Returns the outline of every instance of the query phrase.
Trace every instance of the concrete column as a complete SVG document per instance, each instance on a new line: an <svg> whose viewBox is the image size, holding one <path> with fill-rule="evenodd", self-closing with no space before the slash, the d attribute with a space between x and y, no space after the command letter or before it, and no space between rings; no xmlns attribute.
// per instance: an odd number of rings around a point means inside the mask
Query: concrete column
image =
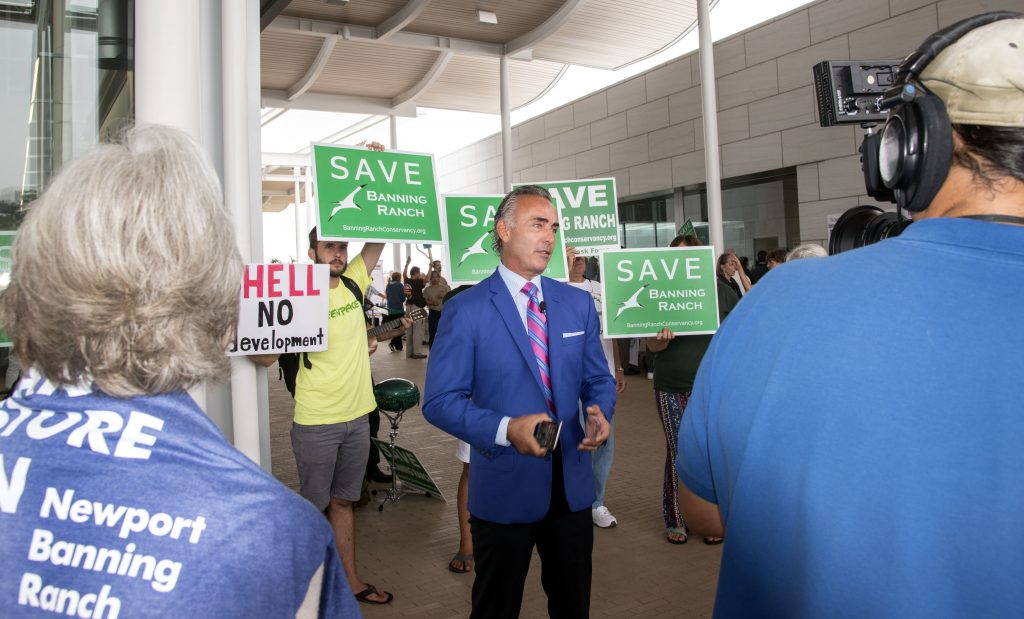
<svg viewBox="0 0 1024 619"><path fill-rule="evenodd" d="M294 197L294 217L296 248L296 262L300 262L308 245L308 232L303 232L302 217L302 211L303 205L300 195L303 167L294 165L293 170L294 187L293 191Z"/></svg>
<svg viewBox="0 0 1024 619"><path fill-rule="evenodd" d="M312 182L313 172L312 166L306 166L305 169L304 185L303 189L304 203L301 209L302 216L300 229L297 231L301 248L297 262L309 263L310 261L308 254L309 244L308 235L316 221L315 207Z"/></svg>
<svg viewBox="0 0 1024 619"><path fill-rule="evenodd" d="M223 105L224 184L225 202L235 221L236 240L244 262L263 262L262 231L260 125L259 0L221 0L221 25ZM243 357L232 357L231 393L234 445L247 456L270 471L269 410L266 390L267 370ZM266 438L261 446L261 435Z"/></svg>
<svg viewBox="0 0 1024 619"><path fill-rule="evenodd" d="M201 105L202 67L200 60L203 4L203 0L179 0L173 3L162 0L135 0L135 105L137 122L163 124L177 127L202 141L203 110ZM206 121L221 121L208 115Z"/></svg>
<svg viewBox="0 0 1024 619"><path fill-rule="evenodd" d="M394 114L389 117L390 135L390 142L389 146L390 150L398 150L397 118ZM397 243L392 243L392 255L394 266L394 270L402 271L401 254L401 244ZM385 282L389 281L386 273L385 275Z"/></svg>
<svg viewBox="0 0 1024 619"><path fill-rule="evenodd" d="M699 53L701 74L701 87L704 133L709 232L710 242L715 247L716 256L724 250L724 232L721 191L721 178L717 116L716 91L713 50L708 0L698 0Z"/></svg>
<svg viewBox="0 0 1024 619"><path fill-rule="evenodd" d="M500 58L500 100L502 151L503 189L506 193L511 191L512 177L512 145L510 113L511 109L510 100L510 77L507 57L503 54Z"/></svg>
<svg viewBox="0 0 1024 619"><path fill-rule="evenodd" d="M169 125L181 129L203 144L219 172L223 171L219 137L214 141L209 131L204 132L204 120L207 129L215 129L218 134L221 126L219 110L212 114L204 106L202 85L211 86L204 81L204 68L200 61L203 45L205 7L202 0L182 0L172 3L161 0L135 0L134 74L136 123ZM229 407L210 406L209 398L211 386L204 384L189 389L190 395L218 426L227 438L233 436ZM214 59L219 60L219 49Z"/></svg>
<svg viewBox="0 0 1024 619"><path fill-rule="evenodd" d="M225 202L236 223L236 241L244 260L262 261L262 223L260 199L259 90L259 0L135 0L135 92L136 122L163 124L180 128L196 138L208 152L224 184ZM245 359L233 359L231 384L203 384L189 391L229 441L269 471L270 460L266 373Z"/></svg>

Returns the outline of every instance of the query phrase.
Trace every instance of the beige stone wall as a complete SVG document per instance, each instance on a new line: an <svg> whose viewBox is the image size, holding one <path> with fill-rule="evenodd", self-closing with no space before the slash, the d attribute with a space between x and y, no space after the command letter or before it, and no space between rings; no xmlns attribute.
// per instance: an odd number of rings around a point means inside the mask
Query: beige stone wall
<svg viewBox="0 0 1024 619"><path fill-rule="evenodd" d="M806 241L826 239L828 215L840 214L852 205L875 203L864 194L858 151L862 132L857 126L819 127L813 92L812 65L823 60L901 58L911 52L927 35L964 17L990 10L1021 10L1021 0L822 0L714 44L721 164L723 178L795 166L797 174L801 240ZM694 52L512 128L513 182L615 176L620 200L653 192L671 192L673 188L701 183L705 180L703 132L698 54ZM440 190L446 193L502 193L500 135L494 135L439 160Z"/></svg>

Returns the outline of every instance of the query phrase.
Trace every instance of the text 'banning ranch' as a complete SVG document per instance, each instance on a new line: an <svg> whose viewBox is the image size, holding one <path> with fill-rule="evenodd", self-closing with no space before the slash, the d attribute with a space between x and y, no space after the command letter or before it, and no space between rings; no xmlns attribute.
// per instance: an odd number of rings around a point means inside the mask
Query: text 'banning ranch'
<svg viewBox="0 0 1024 619"><path fill-rule="evenodd" d="M117 504L82 495L75 488L46 486L39 507L25 503L24 497L40 495L25 492L31 478L32 458L0 454L0 514L36 513L38 519L24 552L31 567L19 575L7 575L18 580L17 600L1 600L0 607L10 609L14 604L66 616L116 619L122 614L122 602L117 590L133 582L146 583L157 595L171 593L177 585L183 568L182 556L170 556L177 547L186 555L188 546L201 544L208 523L204 514L173 514L136 505ZM88 450L102 457L148 460L164 424L161 420L139 412L132 412L126 421L113 411L90 411L86 414L68 413L63 422L52 422L53 412L24 409L16 416L0 410L0 435L8 436L17 431L34 440L63 440L68 446ZM88 579L55 577L73 572L93 574ZM120 433L116 441L108 441L105 434Z"/></svg>

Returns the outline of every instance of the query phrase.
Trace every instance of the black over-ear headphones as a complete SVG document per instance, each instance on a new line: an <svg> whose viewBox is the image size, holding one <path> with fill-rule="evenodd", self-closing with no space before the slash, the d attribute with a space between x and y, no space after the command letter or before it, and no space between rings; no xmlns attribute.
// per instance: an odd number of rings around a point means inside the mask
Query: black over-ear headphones
<svg viewBox="0 0 1024 619"><path fill-rule="evenodd" d="M933 34L902 62L898 70L894 87L884 95L880 107L890 110L886 122L879 136L877 158L865 157L866 164L877 168L865 171L870 178L880 178L882 184L893 192L897 206L911 212L918 212L928 207L947 177L952 159L953 139L950 121L942 100L927 90L918 80L920 73L942 51L973 29L1001 20L1022 18L1020 13L1002 11L985 13L962 20Z"/></svg>

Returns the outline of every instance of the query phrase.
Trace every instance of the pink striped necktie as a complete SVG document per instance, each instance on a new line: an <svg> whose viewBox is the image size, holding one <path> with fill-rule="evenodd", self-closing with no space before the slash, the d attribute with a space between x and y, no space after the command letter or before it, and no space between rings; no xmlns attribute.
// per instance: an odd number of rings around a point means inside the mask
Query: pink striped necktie
<svg viewBox="0 0 1024 619"><path fill-rule="evenodd" d="M549 411L554 414L548 353L548 345L546 317L542 312L538 300L538 287L531 282L527 282L520 291L528 297L527 308L527 327L530 344L536 359Z"/></svg>

